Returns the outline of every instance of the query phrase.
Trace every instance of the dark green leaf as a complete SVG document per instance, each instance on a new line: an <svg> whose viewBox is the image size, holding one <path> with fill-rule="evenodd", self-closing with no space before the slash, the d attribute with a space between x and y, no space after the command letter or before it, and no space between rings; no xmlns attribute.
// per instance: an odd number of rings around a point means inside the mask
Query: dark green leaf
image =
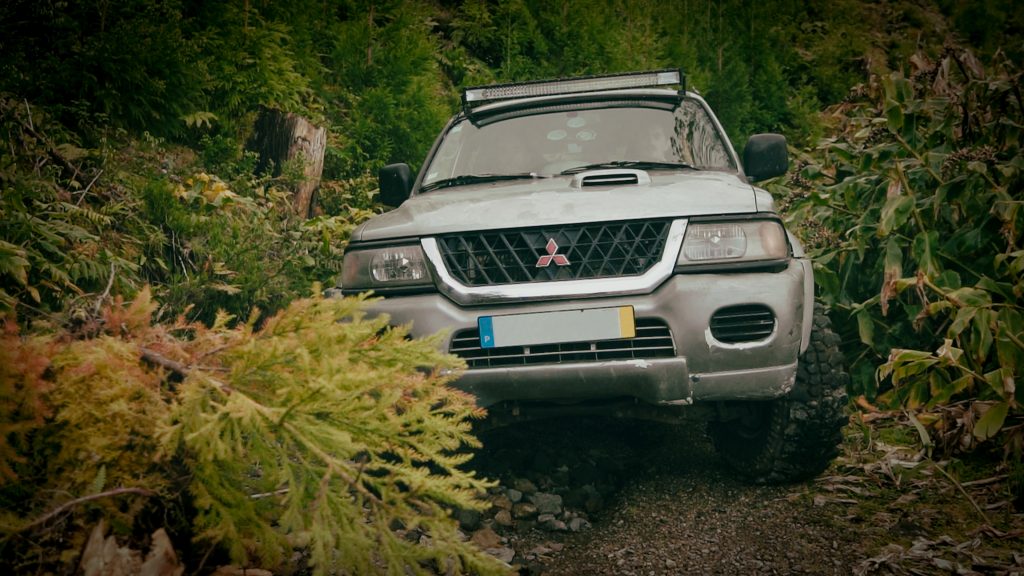
<svg viewBox="0 0 1024 576"><path fill-rule="evenodd" d="M866 309L862 309L857 313L858 331L861 342L869 346L873 346L874 342L874 327L872 318Z"/></svg>
<svg viewBox="0 0 1024 576"><path fill-rule="evenodd" d="M973 433L977 439L983 441L994 437L1002 428L1009 410L1009 404L1006 402L999 402L987 409L983 415L975 424ZM975 407L979 406L976 402Z"/></svg>
<svg viewBox="0 0 1024 576"><path fill-rule="evenodd" d="M993 324L995 317L995 311L984 309L979 309L972 322L972 337L970 346L967 351L971 353L975 361L979 365L984 365L992 346L994 340L993 335Z"/></svg>
<svg viewBox="0 0 1024 576"><path fill-rule="evenodd" d="M933 282L939 287L948 290L955 290L961 288L962 284L958 273L951 270L945 270L940 275L933 279Z"/></svg>
<svg viewBox="0 0 1024 576"><path fill-rule="evenodd" d="M887 124L890 131L897 134L902 132L904 122L903 111L898 104L892 103L886 109Z"/></svg>
<svg viewBox="0 0 1024 576"><path fill-rule="evenodd" d="M887 236L906 222L914 208L914 198L904 195L888 197L881 211L878 234L883 237Z"/></svg>
<svg viewBox="0 0 1024 576"><path fill-rule="evenodd" d="M983 290L969 287L965 287L953 291L947 294L947 297L957 305L962 307L967 306L981 307L990 306L992 302L990 294Z"/></svg>
<svg viewBox="0 0 1024 576"><path fill-rule="evenodd" d="M913 244L913 252L920 271L930 278L934 278L940 274L940 265L937 258L937 251L939 235L937 231L931 231L919 233L914 239Z"/></svg>

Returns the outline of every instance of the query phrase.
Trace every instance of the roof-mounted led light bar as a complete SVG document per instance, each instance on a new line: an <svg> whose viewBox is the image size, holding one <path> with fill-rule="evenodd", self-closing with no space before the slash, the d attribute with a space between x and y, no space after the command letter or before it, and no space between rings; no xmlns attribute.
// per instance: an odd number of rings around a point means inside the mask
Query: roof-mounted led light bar
<svg viewBox="0 0 1024 576"><path fill-rule="evenodd" d="M683 90L685 78L680 69L664 69L651 71L589 76L563 79L504 84L465 88L463 95L463 108L468 116L473 107L496 101L554 95L561 95L577 93L677 85Z"/></svg>

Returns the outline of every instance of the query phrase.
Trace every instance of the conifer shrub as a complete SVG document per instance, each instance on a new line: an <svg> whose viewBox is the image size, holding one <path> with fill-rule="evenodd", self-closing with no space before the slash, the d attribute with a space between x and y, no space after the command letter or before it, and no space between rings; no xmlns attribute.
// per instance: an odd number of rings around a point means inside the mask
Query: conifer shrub
<svg viewBox="0 0 1024 576"><path fill-rule="evenodd" d="M299 299L260 325L257 313L241 324L222 312L211 327L181 319L169 325L151 322L158 306L146 288L130 303L109 305L94 323L74 334L62 329L29 338L20 335L12 318L4 321L0 351L0 433L0 568L10 571L73 570L89 530L103 519L121 543L138 546L153 526L165 526L183 553L188 571L199 570L205 558L276 569L301 550L315 573L504 573L505 567L464 540L450 511L456 508L481 511L488 482L463 469L478 441L471 435L471 420L482 415L470 396L446 385L462 366L458 359L438 352L436 339L409 340L404 329L388 327L387 318L365 318L365 299Z"/></svg>

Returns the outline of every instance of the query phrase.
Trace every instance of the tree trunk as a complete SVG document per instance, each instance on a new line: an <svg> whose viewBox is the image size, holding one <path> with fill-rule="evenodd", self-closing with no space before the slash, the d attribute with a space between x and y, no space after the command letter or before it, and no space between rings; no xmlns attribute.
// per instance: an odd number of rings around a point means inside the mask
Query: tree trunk
<svg viewBox="0 0 1024 576"><path fill-rule="evenodd" d="M272 176L279 176L284 163L302 155L304 168L302 181L295 185L293 200L293 205L296 213L303 218L308 218L312 210L312 200L321 180L326 142L326 129L312 124L304 118L295 114L264 108L256 122L254 133L246 147L260 154L256 172L264 173L272 167Z"/></svg>

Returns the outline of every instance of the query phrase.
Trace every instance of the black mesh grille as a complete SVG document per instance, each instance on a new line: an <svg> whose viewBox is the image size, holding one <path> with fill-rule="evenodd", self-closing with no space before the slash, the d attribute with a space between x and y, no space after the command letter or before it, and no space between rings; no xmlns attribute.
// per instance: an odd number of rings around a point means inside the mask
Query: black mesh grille
<svg viewBox="0 0 1024 576"><path fill-rule="evenodd" d="M587 362L629 359L648 359L675 356L674 346L670 329L664 322L654 319L636 319L636 338L585 342L490 348L486 349L480 347L479 332L476 328L459 331L453 339L449 352L464 359L470 369L479 368L574 362Z"/></svg>
<svg viewBox="0 0 1024 576"><path fill-rule="evenodd" d="M455 279L464 285L475 286L602 278L641 275L651 268L661 257L670 223L666 221L614 223L560 226L555 227L471 233L443 236L438 239L445 266Z"/></svg>
<svg viewBox="0 0 1024 576"><path fill-rule="evenodd" d="M743 305L724 308L719 310L712 316L710 326L712 334L717 340L727 343L737 343L761 340L771 335L775 326L775 317L770 309L762 305Z"/></svg>

